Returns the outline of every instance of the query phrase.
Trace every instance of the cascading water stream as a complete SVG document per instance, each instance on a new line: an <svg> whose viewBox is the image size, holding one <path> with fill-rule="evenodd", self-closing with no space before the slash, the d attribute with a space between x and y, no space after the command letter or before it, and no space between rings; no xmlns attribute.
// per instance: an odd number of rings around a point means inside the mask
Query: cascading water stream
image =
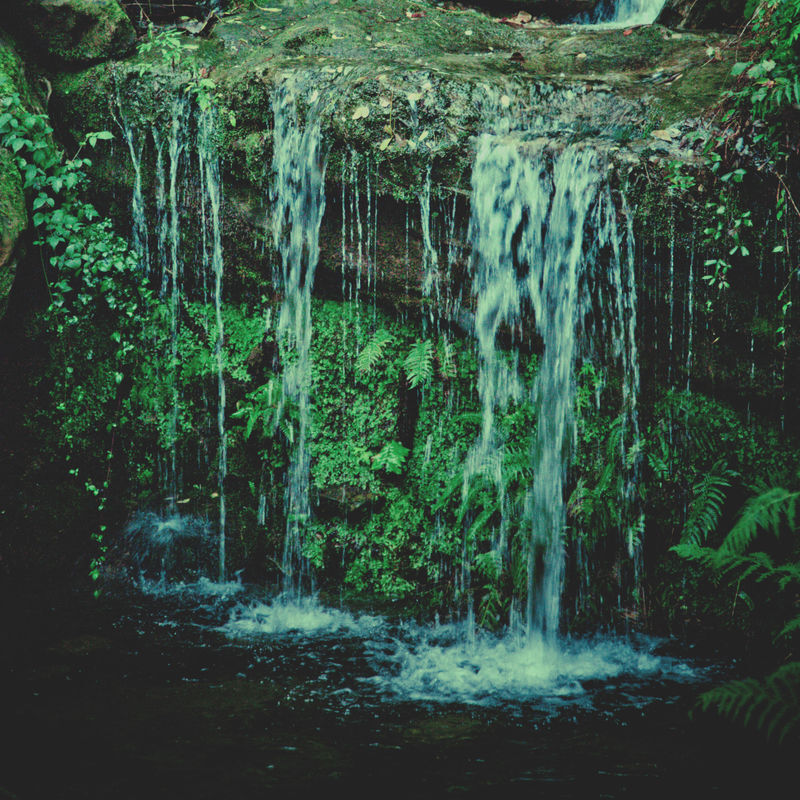
<svg viewBox="0 0 800 800"><path fill-rule="evenodd" d="M304 124L300 122L295 101L295 89L289 82L275 89L272 100L274 119L271 201L272 229L275 247L280 255L280 271L276 277L284 295L278 319L278 332L283 350L283 413L293 404L297 411L297 427L290 458L285 496L286 530L282 566L284 595L296 598L300 596L308 570L302 551L302 529L310 517L308 432L310 421L309 397L311 384L311 294L319 253L319 230L325 206L325 158L319 120L319 93L312 94Z"/></svg>
<svg viewBox="0 0 800 800"><path fill-rule="evenodd" d="M473 475L484 474L498 489L502 515L504 443L497 430L496 415L528 393L537 412L538 424L530 458L534 480L525 500L524 523L530 533L527 545L527 591L524 625L527 636L553 641L558 629L563 578L566 472L574 438L575 360L598 347L623 370L623 414L620 447L621 464L638 437L635 400L638 390L638 365L634 343L635 309L632 257L624 258L622 243L632 244L630 229L618 230L616 214L604 175L606 167L600 154L589 145L571 145L559 153L539 144L525 144L513 138L487 134L480 138L472 177L473 207L471 235L475 257L476 332L479 360L478 388L482 406L482 430L465 463L465 491ZM527 389L512 355L510 366L497 350L496 337L502 326L513 330L522 325L531 311L544 347L534 385ZM601 308L596 330L585 330L587 316L593 301ZM629 481L624 481L622 504L634 503ZM590 340L600 337L608 339L607 346ZM625 540L632 538L626 525Z"/></svg>
<svg viewBox="0 0 800 800"><path fill-rule="evenodd" d="M625 27L639 25L649 25L654 23L658 17L665 4L666 0L602 0L596 8L581 21L617 27Z"/></svg>

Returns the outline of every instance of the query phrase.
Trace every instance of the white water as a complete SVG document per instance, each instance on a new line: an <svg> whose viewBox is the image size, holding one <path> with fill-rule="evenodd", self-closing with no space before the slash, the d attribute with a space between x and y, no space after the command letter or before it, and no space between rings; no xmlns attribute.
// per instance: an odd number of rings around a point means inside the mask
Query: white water
<svg viewBox="0 0 800 800"><path fill-rule="evenodd" d="M338 632L357 634L367 636L382 624L382 620L377 617L366 615L358 617L344 611L323 607L312 597L290 599L284 596L271 603L253 603L247 606L240 606L232 610L228 622L219 629L233 638L295 633L305 635L318 635Z"/></svg>
<svg viewBox="0 0 800 800"><path fill-rule="evenodd" d="M310 411L311 369L310 350L312 330L311 295L319 253L319 230L325 206L325 159L318 115L319 93L309 103L305 121L300 120L295 102L297 87L288 82L276 89L272 98L274 117L271 201L272 227L275 248L280 253L281 271L276 276L284 297L277 322L283 362L283 407L291 403L297 408L297 423L292 446L285 496L286 530L282 566L284 592L298 597L309 570L302 553L302 531L310 516L309 487L310 456L307 445Z"/></svg>
<svg viewBox="0 0 800 800"><path fill-rule="evenodd" d="M469 631L462 625L423 628L408 624L388 648L383 642L373 645L378 674L372 680L383 692L408 700L484 704L545 698L579 698L587 693L584 683L588 681L607 681L627 676L637 681L667 677L676 680L690 680L697 675L685 662L655 654L656 640L642 639L637 647L625 639L609 637L581 640L562 640L556 645L540 637L510 636L502 638Z"/></svg>
<svg viewBox="0 0 800 800"><path fill-rule="evenodd" d="M667 0L603 0L589 17L589 22L610 27L627 27L639 25L649 25L655 23Z"/></svg>
<svg viewBox="0 0 800 800"><path fill-rule="evenodd" d="M526 547L528 581L524 618L526 634L553 643L558 630L563 579L566 473L573 444L576 360L580 357L618 365L623 377L619 440L622 522L621 536L631 557L638 559L641 519L634 495L639 462L627 458L638 442L637 400L639 379L635 340L636 314L631 223L623 202L620 215L628 218L628 227L620 228L606 175L609 169L605 156L591 145L571 145L559 153L540 140L525 142L516 136L487 134L480 138L472 176L473 200L471 235L474 254L475 327L479 360L478 389L482 407L481 431L467 458L464 469L464 493L475 475L486 476L497 488L503 520L494 544L498 560L503 556L507 510L522 516L529 538ZM522 509L506 509L503 467L507 446L497 430L498 415L527 396L538 414L536 434L529 461L534 480ZM510 358L498 352L496 338L502 327L515 338L530 328L531 312L544 347L533 387L526 386L513 349ZM465 558L472 557L465 539Z"/></svg>

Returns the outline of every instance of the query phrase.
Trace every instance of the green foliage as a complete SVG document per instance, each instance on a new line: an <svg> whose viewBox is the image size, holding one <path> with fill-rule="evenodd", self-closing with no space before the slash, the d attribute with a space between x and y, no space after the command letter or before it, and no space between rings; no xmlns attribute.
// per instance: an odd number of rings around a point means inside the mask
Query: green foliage
<svg viewBox="0 0 800 800"><path fill-rule="evenodd" d="M792 662L781 667L762 681L752 678L728 682L703 694L698 702L703 711L711 709L731 720L739 720L746 725L750 724L765 732L768 737L776 737L779 742L800 731L800 662Z"/></svg>
<svg viewBox="0 0 800 800"><path fill-rule="evenodd" d="M68 158L53 145L51 128L45 115L28 113L18 93L8 92L0 100L0 145L8 148L14 155L30 205L35 236L34 245L39 248L51 302L43 319L48 336L52 337L56 368L53 375L56 418L45 424L60 426L69 473L75 478L81 477L85 491L94 499L99 520L105 511L118 417L107 420L107 405L136 359L141 333L141 320L150 310L153 295L139 283L137 259L124 241L113 232L110 221L101 219L95 208L80 197L90 160L79 156L83 149L113 138L111 132L88 133L74 157ZM83 476L85 470L76 465L82 444L98 430L110 434L111 445L98 448L105 456L95 468L106 473L102 481ZM100 522L92 535L97 551L90 565L90 577L97 582L107 550L104 540L105 524ZM96 330L105 330L105 340L98 341Z"/></svg>
<svg viewBox="0 0 800 800"><path fill-rule="evenodd" d="M800 491L789 491L781 487L768 488L762 484L761 491L744 505L736 523L720 547L721 553L740 554L754 543L760 531L767 531L778 537L782 530L796 531L797 527L797 508Z"/></svg>
<svg viewBox="0 0 800 800"><path fill-rule="evenodd" d="M402 474L402 468L406 461L410 449L405 447L399 442L392 441L386 443L378 454L374 458L372 464L372 468L376 470L384 470L391 473L398 474Z"/></svg>
<svg viewBox="0 0 800 800"><path fill-rule="evenodd" d="M800 103L800 2L796 0L764 0L757 5L749 26L750 38L746 43L750 48L750 59L736 63L732 70L732 75L740 78L740 86L733 94L739 104L748 108L755 117L769 120L773 119L787 108Z"/></svg>
<svg viewBox="0 0 800 800"><path fill-rule="evenodd" d="M737 477L737 473L728 468L724 460L720 459L714 463L710 469L693 488L693 494L687 518L683 528L682 541L697 545L705 543L711 533L715 532L722 516L722 510L726 497L725 490L731 487L731 480Z"/></svg>
<svg viewBox="0 0 800 800"><path fill-rule="evenodd" d="M383 356L385 350L388 345L394 342L394 338L389 332L384 329L380 329L375 332L359 354L355 364L356 370L359 374L366 373L372 370Z"/></svg>
<svg viewBox="0 0 800 800"><path fill-rule="evenodd" d="M737 580L737 596L747 596L738 589L750 579L756 584L771 582L781 592L790 590L796 593L800 586L800 544L796 513L800 491L762 486L760 491L745 503L734 526L718 548L701 547L696 541L684 543L673 548L681 557L697 561L724 577ZM763 680L751 678L728 682L705 693L698 699L702 710L712 709L732 720L740 720L746 725L751 724L780 740L798 731L800 722L800 661L784 665ZM767 534L774 541L788 536L792 538L790 560L779 563L766 551L747 552L757 542L770 546L763 538ZM790 637L800 630L800 614L787 621L777 635L778 638Z"/></svg>
<svg viewBox="0 0 800 800"><path fill-rule="evenodd" d="M433 376L434 345L430 340L418 340L412 347L405 359L403 365L406 372L410 388L416 388L427 385Z"/></svg>

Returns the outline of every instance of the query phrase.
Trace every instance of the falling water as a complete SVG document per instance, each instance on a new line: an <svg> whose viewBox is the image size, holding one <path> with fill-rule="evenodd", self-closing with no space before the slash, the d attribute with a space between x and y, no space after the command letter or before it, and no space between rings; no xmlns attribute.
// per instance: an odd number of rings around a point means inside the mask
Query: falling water
<svg viewBox="0 0 800 800"><path fill-rule="evenodd" d="M593 23L606 24L621 27L640 25L649 25L655 22L665 4L666 0L603 0L588 17L585 21Z"/></svg>
<svg viewBox="0 0 800 800"><path fill-rule="evenodd" d="M473 210L471 236L475 254L476 332L479 356L479 391L483 409L481 433L467 460L464 480L479 472L489 476L502 489L502 444L496 430L495 415L511 401L529 392L537 412L538 426L530 460L535 479L526 499L525 519L529 528L528 557L528 587L525 620L526 634L552 639L557 634L564 567L563 531L566 520L564 496L569 453L574 439L575 358L591 349L584 323L592 301L587 284L591 283L594 295L608 295L602 328L590 333L607 337L610 356L621 363L626 376L623 401L626 409L623 454L638 435L635 408L639 372L632 342L635 323L632 260L622 258L621 243L630 232L617 230L615 207L603 175L606 167L600 155L589 146L573 145L558 153L538 145L487 134L481 138L473 171ZM514 363L509 368L496 350L495 338L501 326L515 327L522 323L531 308L544 349L534 386L526 390Z"/></svg>
<svg viewBox="0 0 800 800"><path fill-rule="evenodd" d="M285 497L286 529L282 568L284 594L299 596L307 569L302 553L301 533L310 515L309 476L310 459L307 444L310 417L309 396L311 381L311 294L319 253L319 230L325 206L324 182L325 160L320 129L318 93L312 94L304 125L299 119L292 86L288 83L276 88L272 98L274 121L271 202L274 244L280 255L281 269L278 279L283 291L283 299L278 321L279 338L284 345L283 406L290 404L297 406L297 425L288 473Z"/></svg>
<svg viewBox="0 0 800 800"><path fill-rule="evenodd" d="M159 214L158 235L158 249L162 270L160 296L169 299L170 339L168 359L172 402L168 426L168 442L169 452L166 485L170 510L174 512L179 489L177 446L180 411L180 392L177 372L178 366L178 344L181 295L182 265L180 223L180 198L179 194L180 166L186 147L185 131L188 127L188 102L184 96L176 95L172 102L170 123L166 143L160 137L154 127L153 132L157 150L157 202ZM164 167L164 152L165 144L169 167L167 174Z"/></svg>
<svg viewBox="0 0 800 800"><path fill-rule="evenodd" d="M200 113L198 135L198 151L201 169L201 182L204 198L207 197L210 211L211 233L210 252L204 247L204 260L207 274L209 265L213 276L216 331L217 335L214 347L217 372L218 400L217 411L217 423L219 443L218 450L219 537L219 581L225 581L226 510L224 485L227 474L227 436L225 427L226 391L224 372L224 326L222 312L222 288L224 267L222 245L221 200L221 185L218 155L214 140L215 124L213 113L207 110Z"/></svg>

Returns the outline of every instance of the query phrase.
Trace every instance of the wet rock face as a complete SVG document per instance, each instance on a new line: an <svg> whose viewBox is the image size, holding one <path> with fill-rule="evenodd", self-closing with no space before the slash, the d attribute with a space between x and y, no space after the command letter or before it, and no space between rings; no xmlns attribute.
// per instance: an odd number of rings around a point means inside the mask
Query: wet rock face
<svg viewBox="0 0 800 800"><path fill-rule="evenodd" d="M44 49L51 58L70 64L89 63L123 56L129 52L133 46L135 36L133 26L117 0L24 0L24 8L10 25L19 36L31 47Z"/></svg>

